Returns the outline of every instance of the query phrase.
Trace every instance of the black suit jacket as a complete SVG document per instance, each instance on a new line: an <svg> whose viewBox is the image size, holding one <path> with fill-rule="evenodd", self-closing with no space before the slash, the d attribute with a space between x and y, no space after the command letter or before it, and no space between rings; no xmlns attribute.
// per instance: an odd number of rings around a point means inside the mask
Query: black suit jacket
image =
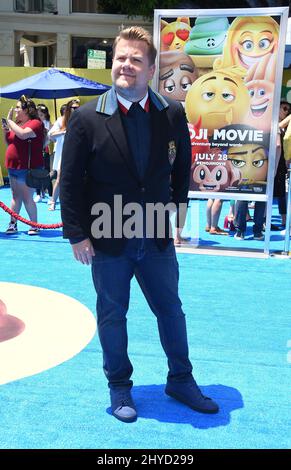
<svg viewBox="0 0 291 470"><path fill-rule="evenodd" d="M111 237L96 239L92 234L92 224L98 215L91 214L93 205L101 202L107 204L112 212L103 214L107 223L114 223L114 196L121 195L123 206L129 202L146 203L159 203L166 204L171 201L177 204L187 202L191 161L191 149L189 133L183 108L179 103L166 99L149 89L151 124L152 129L150 159L143 180L139 178L134 160L131 154L122 121L114 89L113 88L98 98L80 107L70 118L63 149L61 171L61 189L60 196L64 238L79 240L89 237L96 249L115 255L121 254L127 239L114 236L113 229ZM167 232L163 238L157 238L156 242L161 249L167 245L172 236Z"/></svg>

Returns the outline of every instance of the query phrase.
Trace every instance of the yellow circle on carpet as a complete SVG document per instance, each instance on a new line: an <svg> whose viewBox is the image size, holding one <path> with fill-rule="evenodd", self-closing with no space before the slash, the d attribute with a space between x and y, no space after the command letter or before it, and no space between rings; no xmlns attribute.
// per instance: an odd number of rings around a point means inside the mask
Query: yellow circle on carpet
<svg viewBox="0 0 291 470"><path fill-rule="evenodd" d="M0 342L0 384L2 384L38 373L53 367L71 358L82 350L94 336L96 329L96 321L91 311L80 302L71 297L48 289L13 283L0 282L0 297L6 306L8 314L21 320L25 326L20 334L8 340Z"/></svg>

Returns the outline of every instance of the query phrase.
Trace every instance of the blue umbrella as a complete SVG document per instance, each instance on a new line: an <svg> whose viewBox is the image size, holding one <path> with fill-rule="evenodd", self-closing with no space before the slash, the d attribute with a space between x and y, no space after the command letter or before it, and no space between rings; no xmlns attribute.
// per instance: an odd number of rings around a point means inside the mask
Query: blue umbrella
<svg viewBox="0 0 291 470"><path fill-rule="evenodd" d="M108 85L103 84L77 76L55 68L51 68L47 70L13 83L4 87L0 88L0 96L4 98L18 99L23 93L31 98L54 99L75 96L89 96L102 94L110 88ZM56 100L55 102L55 115L56 113Z"/></svg>

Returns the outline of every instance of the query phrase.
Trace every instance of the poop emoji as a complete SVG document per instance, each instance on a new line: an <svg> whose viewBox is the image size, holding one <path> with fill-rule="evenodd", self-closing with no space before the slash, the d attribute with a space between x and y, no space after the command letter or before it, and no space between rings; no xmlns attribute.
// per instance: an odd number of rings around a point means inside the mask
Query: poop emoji
<svg viewBox="0 0 291 470"><path fill-rule="evenodd" d="M224 43L229 25L227 18L221 17L198 17L193 28L190 30L190 39L186 42L184 50L187 55L188 53L198 68L203 68L211 67L214 60L222 54Z"/></svg>
<svg viewBox="0 0 291 470"><path fill-rule="evenodd" d="M184 102L186 95L192 84L198 77L198 72L193 62L188 55L178 51L167 51L160 54L159 71L159 92L163 95L179 101Z"/></svg>

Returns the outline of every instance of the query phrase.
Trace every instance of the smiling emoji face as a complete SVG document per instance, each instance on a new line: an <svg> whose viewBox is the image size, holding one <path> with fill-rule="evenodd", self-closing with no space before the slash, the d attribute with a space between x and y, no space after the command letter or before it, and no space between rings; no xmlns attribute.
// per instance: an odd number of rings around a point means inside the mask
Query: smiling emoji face
<svg viewBox="0 0 291 470"><path fill-rule="evenodd" d="M185 105L186 114L189 122L195 124L200 118L202 121L201 128L208 128L208 134L212 135L214 130L243 121L249 107L250 99L248 91L241 77L233 72L221 71L214 71L204 75L194 82L191 87L186 96Z"/></svg>
<svg viewBox="0 0 291 470"><path fill-rule="evenodd" d="M215 65L221 67L226 67L232 65L238 65L248 69L255 63L262 60L267 55L274 54L277 50L278 45L279 27L275 20L270 17L237 17L232 23L228 31L227 38L224 45L223 56Z"/></svg>
<svg viewBox="0 0 291 470"><path fill-rule="evenodd" d="M278 41L278 33L274 25L271 25L264 21L244 23L244 31L241 30L236 32L234 36L234 41L231 48L235 63L244 67L247 68L251 67L254 63L260 61L267 55L272 54L277 47Z"/></svg>
<svg viewBox="0 0 291 470"><path fill-rule="evenodd" d="M249 90L251 100L250 101L250 109L248 114L245 120L246 123L252 126L262 130L269 131L271 126L272 110L272 101L274 90L274 84L271 82L258 81L250 85Z"/></svg>
<svg viewBox="0 0 291 470"><path fill-rule="evenodd" d="M246 87L248 88L250 96L250 109L245 121L249 125L265 131L269 131L271 126L273 96L274 92L275 70L275 56L272 54L264 57L261 61L254 64L248 71L245 81Z"/></svg>

